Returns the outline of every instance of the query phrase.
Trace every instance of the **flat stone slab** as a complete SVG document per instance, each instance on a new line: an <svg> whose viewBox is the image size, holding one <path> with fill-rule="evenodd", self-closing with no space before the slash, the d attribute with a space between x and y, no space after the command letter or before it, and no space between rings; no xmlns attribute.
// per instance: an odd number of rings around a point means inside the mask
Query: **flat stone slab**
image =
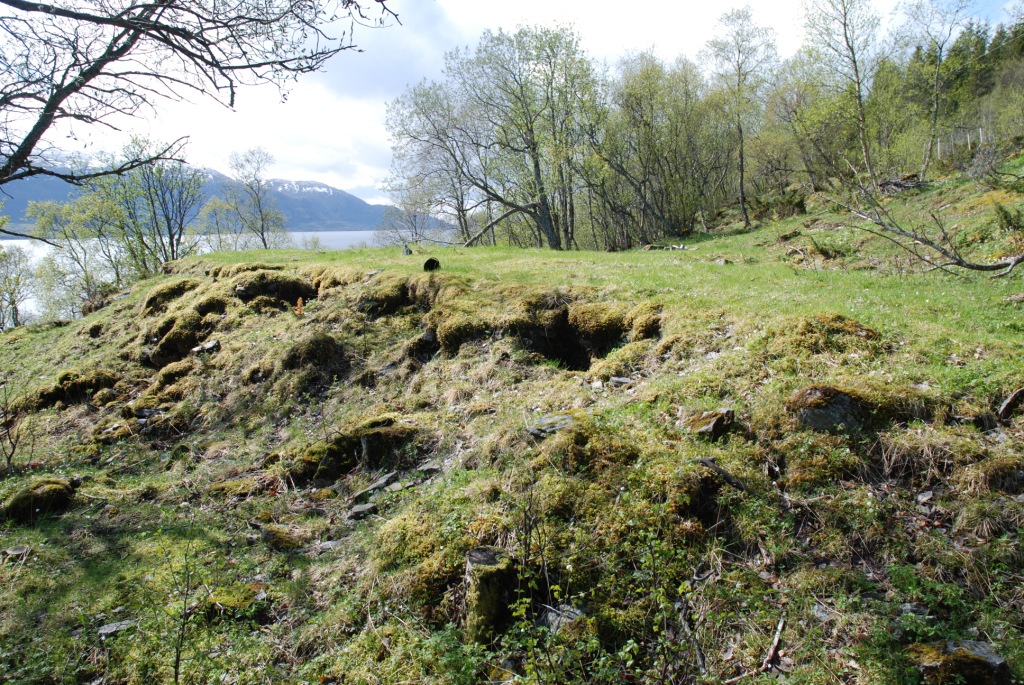
<svg viewBox="0 0 1024 685"><path fill-rule="evenodd" d="M110 636L137 625L138 621L133 619L110 623L100 627L98 630L98 634L101 639L105 639Z"/></svg>
<svg viewBox="0 0 1024 685"><path fill-rule="evenodd" d="M544 438L568 427L572 425L574 418L571 414L556 414L539 419L527 428L527 432L532 436L538 438Z"/></svg>
<svg viewBox="0 0 1024 685"><path fill-rule="evenodd" d="M349 520L360 520L377 513L378 509L375 503L368 503L355 506L349 511L348 516Z"/></svg>
<svg viewBox="0 0 1024 685"><path fill-rule="evenodd" d="M351 496L350 501L357 503L362 503L369 499L372 495L378 491L386 488L392 484L397 477L397 472L392 471L382 476L368 487Z"/></svg>

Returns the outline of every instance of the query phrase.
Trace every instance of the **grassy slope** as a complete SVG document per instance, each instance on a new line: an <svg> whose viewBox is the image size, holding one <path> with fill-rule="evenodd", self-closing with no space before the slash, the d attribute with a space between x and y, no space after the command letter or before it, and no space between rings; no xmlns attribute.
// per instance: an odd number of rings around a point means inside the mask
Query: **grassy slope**
<svg viewBox="0 0 1024 685"><path fill-rule="evenodd" d="M693 238L687 250L604 254L492 249L438 251L443 271L430 277L398 250L218 254L174 266L175 274L135 286L129 296L68 326L27 328L0 335L0 364L22 406L17 470L0 480L0 501L44 475L83 478L70 511L29 524L0 523L0 549L29 548L0 562L0 671L9 682L172 682L176 654L182 682L473 682L517 673L542 682L621 681L623 672L649 682L682 682L698 672L698 645L711 681L757 669L783 617L779 665L794 682L914 682L907 647L945 637L993 641L1019 678L1024 674L1019 527L1024 518L1021 418L987 433L977 427L1024 378L1019 305L1006 298L1024 291L1018 273L1001 280L913 272L880 240L838 225L843 218L823 214L787 220L755 231ZM462 644L464 554L480 543L505 547L520 565L515 620L502 639L487 648ZM940 207L982 257L1014 238L992 230L991 200L1014 202L1014 195L984 196L970 186L946 183L892 205L902 217ZM861 431L817 433L800 426L786 404L800 389L834 385L858 396L870 412ZM66 370L112 370L119 383L96 394L94 386L24 408ZM392 468L406 487L376 494L377 514L349 521L349 497ZM736 424L714 444L691 434L685 420L721 406L735 410ZM577 606L585 615L553 637L534 625L546 606ZM256 261L275 268L267 276L290 306L264 298L243 305L234 287L253 293ZM542 441L525 432L538 417L575 411L573 425ZM317 286L299 318L295 313L282 273ZM220 351L164 365L201 339L220 342ZM695 460L709 457L750 489L743 493ZM581 365L575 335L596 344L598 358ZM104 641L97 627L121 620L138 622ZM167 289L189 278L185 293ZM315 542L341 541L323 552Z"/></svg>

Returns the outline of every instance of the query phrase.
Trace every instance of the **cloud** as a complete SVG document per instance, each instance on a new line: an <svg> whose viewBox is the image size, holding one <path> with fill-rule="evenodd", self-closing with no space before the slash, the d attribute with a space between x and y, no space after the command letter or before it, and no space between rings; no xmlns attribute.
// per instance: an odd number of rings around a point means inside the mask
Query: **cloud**
<svg viewBox="0 0 1024 685"><path fill-rule="evenodd" d="M457 47L474 46L485 29L513 31L520 25L571 25L581 38L583 48L596 59L613 65L625 54L651 49L665 61L682 55L695 59L716 30L719 16L746 3L681 3L677 0L651 0L638 6L604 0L520 0L511 3L482 0L389 0L389 6L398 13L402 24L381 29L355 26L354 39L363 52L346 52L331 60L323 73L301 77L283 103L275 88L241 88L234 111L202 98L192 103L166 103L150 121L131 120L120 137L111 137L95 127L84 136L93 149L117 150L131 132L166 141L185 135L190 135L189 160L226 172L229 153L264 146L277 160L270 172L274 177L325 182L371 200L381 201L380 185L389 175L390 147L384 123L386 102L399 96L410 84L442 75L444 54ZM803 39L803 0L779 0L769 3L750 1L756 22L774 27L781 55L794 53ZM998 21L1003 17L1001 0L982 0L976 14ZM888 18L897 0L877 0L875 8Z"/></svg>

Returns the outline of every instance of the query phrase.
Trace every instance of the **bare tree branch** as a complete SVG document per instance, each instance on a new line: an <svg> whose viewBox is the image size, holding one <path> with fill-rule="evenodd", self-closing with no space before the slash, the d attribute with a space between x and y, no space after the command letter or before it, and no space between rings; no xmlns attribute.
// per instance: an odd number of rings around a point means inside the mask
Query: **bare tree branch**
<svg viewBox="0 0 1024 685"><path fill-rule="evenodd" d="M871 226L854 226L861 230L886 239L934 269L952 273L951 267L972 271L987 272L999 272L992 277L997 278L1005 276L1024 261L1024 254L1013 255L999 261L986 263L975 262L964 256L956 246L953 239L942 220L933 213L930 216L938 232L937 237L930 236L923 227L904 228L879 201L876 195L866 188L860 186L859 190L865 206L861 207L815 192L814 194L828 202L846 210L859 219L869 222Z"/></svg>
<svg viewBox="0 0 1024 685"><path fill-rule="evenodd" d="M119 174L174 154L175 144L150 157L130 160L118 168L82 172L63 169L46 154L54 148L45 141L62 121L116 127L114 117L138 115L161 99L180 100L186 92L209 95L232 107L238 85L270 82L281 87L298 75L319 70L327 60L342 51L353 49L352 26L397 22L397 15L381 0L156 0L148 3L129 0L0 0L0 186L35 175L50 175L76 184L103 175ZM380 9L379 19L371 20L366 14L369 7ZM347 29L338 23L345 18L351 23Z"/></svg>

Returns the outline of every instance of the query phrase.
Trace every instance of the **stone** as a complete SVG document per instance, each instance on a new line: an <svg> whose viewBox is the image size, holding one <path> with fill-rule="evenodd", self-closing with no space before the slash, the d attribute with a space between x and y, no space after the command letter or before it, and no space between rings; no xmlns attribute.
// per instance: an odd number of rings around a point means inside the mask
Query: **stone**
<svg viewBox="0 0 1024 685"><path fill-rule="evenodd" d="M425 476L432 476L439 473L443 470L441 464L435 461L426 461L415 468Z"/></svg>
<svg viewBox="0 0 1024 685"><path fill-rule="evenodd" d="M787 403L787 407L796 414L797 418L803 426L817 432L858 431L863 427L866 413L859 400L847 393L827 386L811 386L796 393Z"/></svg>
<svg viewBox="0 0 1024 685"><path fill-rule="evenodd" d="M117 633L137 625L138 621L136 620L125 620L103 625L98 630L98 635L102 641Z"/></svg>
<svg viewBox="0 0 1024 685"><path fill-rule="evenodd" d="M1010 671L1005 659L998 654L990 643L978 641L964 640L966 641L949 641L911 645L908 649L910 659L921 674L924 682L930 685L938 685L942 683L964 682L973 685L1011 685Z"/></svg>
<svg viewBox="0 0 1024 685"><path fill-rule="evenodd" d="M497 547L481 546L471 550L466 554L465 589L465 629L464 636L467 643L488 644L506 628L511 618L510 600L515 578L514 566L507 552Z"/></svg>
<svg viewBox="0 0 1024 685"><path fill-rule="evenodd" d="M558 414L541 418L527 428L527 432L532 436L536 438L544 438L568 427L572 425L573 421L573 416L569 414Z"/></svg>
<svg viewBox="0 0 1024 685"><path fill-rule="evenodd" d="M375 503L367 503L352 507L348 514L348 518L351 520L360 520L377 513L378 509Z"/></svg>
<svg viewBox="0 0 1024 685"><path fill-rule="evenodd" d="M734 420L734 410L726 408L715 411L703 412L699 415L687 419L686 423L691 433L716 441L725 435Z"/></svg>
<svg viewBox="0 0 1024 685"><path fill-rule="evenodd" d="M548 629L551 633L556 634L560 632L563 628L572 622L583 617L585 612L569 605L560 605L544 612L538 622L539 625Z"/></svg>
<svg viewBox="0 0 1024 685"><path fill-rule="evenodd" d="M216 352L221 349L221 343L217 340L211 340L213 341L208 341L196 346L191 349L191 354L208 354Z"/></svg>
<svg viewBox="0 0 1024 685"><path fill-rule="evenodd" d="M1006 400L1002 403L997 411L998 416L1001 420L1006 421L1010 419L1024 400L1024 388L1019 388L1009 395Z"/></svg>
<svg viewBox="0 0 1024 685"><path fill-rule="evenodd" d="M332 551L340 548L346 543L341 540L330 540L328 541L320 542L316 547L318 551L323 552Z"/></svg>
<svg viewBox="0 0 1024 685"><path fill-rule="evenodd" d="M374 494L380 490L386 488L394 482L398 473L393 471L386 474L364 489L351 496L350 500L354 503L358 504L363 503L367 500Z"/></svg>
<svg viewBox="0 0 1024 685"><path fill-rule="evenodd" d="M633 379L626 377L613 376L609 378L609 384L613 386L620 387L628 386L633 383Z"/></svg>

